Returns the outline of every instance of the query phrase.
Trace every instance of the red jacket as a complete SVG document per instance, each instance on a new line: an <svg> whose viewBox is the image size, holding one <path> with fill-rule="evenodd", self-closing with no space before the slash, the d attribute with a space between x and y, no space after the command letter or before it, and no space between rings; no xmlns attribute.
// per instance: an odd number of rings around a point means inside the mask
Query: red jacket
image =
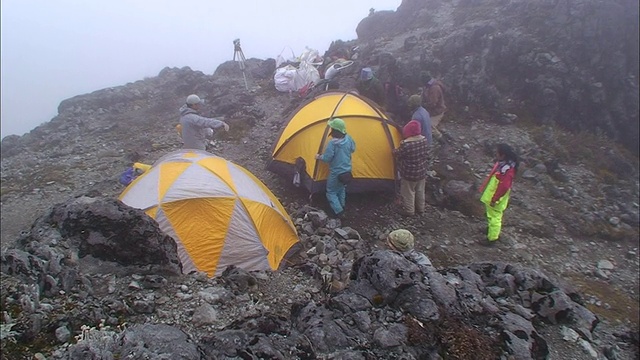
<svg viewBox="0 0 640 360"><path fill-rule="evenodd" d="M500 161L494 165L494 167L483 185L480 189L483 193L481 200L486 203L497 202L506 194L508 193L512 186L516 171L514 162Z"/></svg>
<svg viewBox="0 0 640 360"><path fill-rule="evenodd" d="M493 195L491 201L496 202L510 190L512 186L513 179L515 175L515 167L508 164L502 165L504 166L499 166L494 173L498 181L498 185L496 190Z"/></svg>

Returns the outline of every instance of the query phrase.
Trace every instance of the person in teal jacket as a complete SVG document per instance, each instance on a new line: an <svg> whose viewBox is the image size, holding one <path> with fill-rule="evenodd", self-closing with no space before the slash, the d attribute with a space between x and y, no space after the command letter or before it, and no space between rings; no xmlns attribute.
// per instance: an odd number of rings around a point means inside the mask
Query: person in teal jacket
<svg viewBox="0 0 640 360"><path fill-rule="evenodd" d="M315 158L329 164L329 175L327 181L326 196L329 203L336 216L340 218L344 218L344 210L346 203L346 184L340 181L339 175L349 173L349 178L352 168L352 162L351 158L356 149L356 145L352 138L347 134L346 126L343 120L339 118L335 118L328 121L328 125L331 130L330 135L332 139L329 141L323 154L317 154Z"/></svg>
<svg viewBox="0 0 640 360"><path fill-rule="evenodd" d="M519 164L519 160L513 149L508 144L497 144L496 157L497 161L480 190L482 194L480 201L485 204L488 227L485 245L493 245L499 238L502 222L503 213L507 206L509 201L513 179L516 175Z"/></svg>

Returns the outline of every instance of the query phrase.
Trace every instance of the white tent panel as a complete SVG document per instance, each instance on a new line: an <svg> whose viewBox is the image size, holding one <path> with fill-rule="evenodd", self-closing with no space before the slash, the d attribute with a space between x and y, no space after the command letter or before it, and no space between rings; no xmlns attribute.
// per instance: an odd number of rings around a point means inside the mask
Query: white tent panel
<svg viewBox="0 0 640 360"><path fill-rule="evenodd" d="M215 197L236 197L235 193L230 189L228 185L212 172L197 164L192 164L178 177L170 187L164 196L161 202L168 202L192 198Z"/></svg>
<svg viewBox="0 0 640 360"><path fill-rule="evenodd" d="M249 215L240 200L236 200L231 221L234 225L228 229L223 250L215 274L219 274L230 265L235 265L248 271L257 270L269 270L270 268L267 257L268 252L264 247Z"/></svg>
<svg viewBox="0 0 640 360"><path fill-rule="evenodd" d="M269 197L256 182L247 175L233 163L228 163L228 167L234 183L236 192L237 192L238 196L262 203L273 208L276 208Z"/></svg>
<svg viewBox="0 0 640 360"><path fill-rule="evenodd" d="M131 207L145 210L151 207L159 204L158 193L157 188L158 190L159 175L160 171L158 166L149 170L139 178L135 180L121 200L122 202ZM145 189L145 191L139 191L139 189Z"/></svg>

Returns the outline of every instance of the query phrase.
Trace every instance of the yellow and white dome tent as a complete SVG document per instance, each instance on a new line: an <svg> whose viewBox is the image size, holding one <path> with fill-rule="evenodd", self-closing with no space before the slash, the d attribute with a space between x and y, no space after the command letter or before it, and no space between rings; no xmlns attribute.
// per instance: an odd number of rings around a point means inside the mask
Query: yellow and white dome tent
<svg viewBox="0 0 640 360"><path fill-rule="evenodd" d="M120 200L129 206L143 210L158 222L160 228L176 240L178 247L178 254L183 266L183 272L202 271L212 277L220 274L231 264L247 270L276 270L286 253L298 240L294 224L281 204L271 191L258 179L246 169L222 158L203 151L182 149L168 154L161 158L147 171L134 180L120 195Z"/></svg>

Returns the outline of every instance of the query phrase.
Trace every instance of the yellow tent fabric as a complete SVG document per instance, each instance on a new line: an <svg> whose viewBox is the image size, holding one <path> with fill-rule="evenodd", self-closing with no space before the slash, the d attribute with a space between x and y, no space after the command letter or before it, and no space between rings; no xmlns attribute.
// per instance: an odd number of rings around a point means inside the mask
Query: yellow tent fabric
<svg viewBox="0 0 640 360"><path fill-rule="evenodd" d="M358 192L378 190L393 190L396 176L396 167L392 152L400 143L402 139L400 127L387 117L385 113L371 101L355 93L332 91L320 95L302 105L292 116L278 138L272 150L272 159L267 168L288 178L293 179L297 159L304 160L305 167L302 172L301 183L312 193L324 190L329 167L315 158L315 154L322 153L327 143L329 131L327 121L332 118L339 117L345 121L348 133L356 142L356 150L352 157L352 172L354 179L346 190L350 192Z"/></svg>
<svg viewBox="0 0 640 360"><path fill-rule="evenodd" d="M220 274L231 264L247 270L260 270L277 269L285 254L298 240L294 224L281 204L271 191L250 172L236 164L203 151L183 149L166 155L160 159L149 169L130 184L119 197L122 202L132 207L141 209L157 221L161 229L176 240L184 274L199 270L213 277Z"/></svg>

